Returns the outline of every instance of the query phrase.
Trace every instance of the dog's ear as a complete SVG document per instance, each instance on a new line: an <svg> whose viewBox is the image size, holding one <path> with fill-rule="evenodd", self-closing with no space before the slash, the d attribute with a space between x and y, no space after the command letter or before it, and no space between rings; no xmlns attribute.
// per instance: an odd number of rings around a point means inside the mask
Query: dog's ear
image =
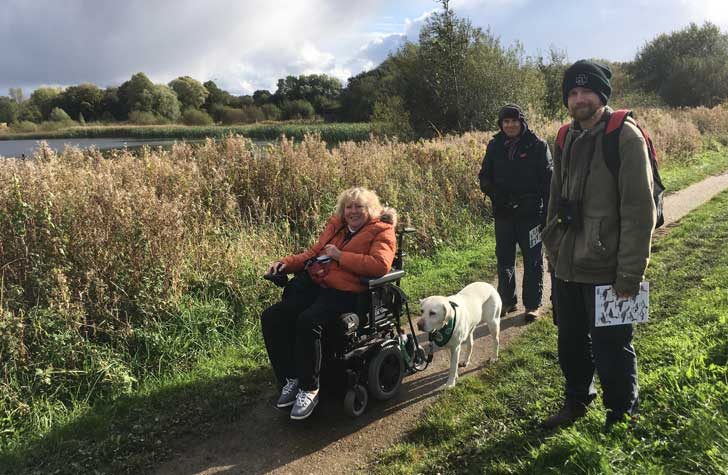
<svg viewBox="0 0 728 475"><path fill-rule="evenodd" d="M452 318L453 309L452 308L448 303L442 303L443 311L443 322L445 322Z"/></svg>

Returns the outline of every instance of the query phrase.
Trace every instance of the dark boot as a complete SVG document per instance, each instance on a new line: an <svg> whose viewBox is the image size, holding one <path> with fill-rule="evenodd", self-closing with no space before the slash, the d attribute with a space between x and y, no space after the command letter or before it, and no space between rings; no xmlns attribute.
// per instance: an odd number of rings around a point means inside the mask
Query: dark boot
<svg viewBox="0 0 728 475"><path fill-rule="evenodd" d="M562 427L566 427L571 425L578 419L585 416L587 408L584 404L580 403L567 402L557 413L549 417L542 422L542 426L546 429L550 430Z"/></svg>

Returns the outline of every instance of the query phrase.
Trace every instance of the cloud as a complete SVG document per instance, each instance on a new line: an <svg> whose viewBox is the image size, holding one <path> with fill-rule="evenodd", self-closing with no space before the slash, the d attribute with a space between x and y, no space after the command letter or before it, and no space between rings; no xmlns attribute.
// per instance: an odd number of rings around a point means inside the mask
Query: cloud
<svg viewBox="0 0 728 475"><path fill-rule="evenodd" d="M363 38L356 33L384 0L365 0L349 3L343 9L340 1L331 0L302 0L295 2L280 0L208 0L204 3L194 0L67 0L63 2L52 0L7 0L0 21L0 44L5 45L0 60L0 92L19 85L30 88L49 83L70 85L88 81L101 86L118 85L136 72L143 71L155 82L166 82L180 75L189 75L201 80L216 78L222 83L236 86L235 92L250 92L258 88L272 88L279 77L315 72L332 72L343 74L344 67L335 58L346 58L362 44Z"/></svg>

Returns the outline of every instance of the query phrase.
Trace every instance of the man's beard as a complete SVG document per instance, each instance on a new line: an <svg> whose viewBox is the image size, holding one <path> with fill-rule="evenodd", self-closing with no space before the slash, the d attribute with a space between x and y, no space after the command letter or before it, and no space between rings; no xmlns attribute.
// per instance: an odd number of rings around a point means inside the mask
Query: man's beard
<svg viewBox="0 0 728 475"><path fill-rule="evenodd" d="M586 121L593 117L600 108L590 103L588 103L583 105L576 107L570 113L573 118L578 121Z"/></svg>

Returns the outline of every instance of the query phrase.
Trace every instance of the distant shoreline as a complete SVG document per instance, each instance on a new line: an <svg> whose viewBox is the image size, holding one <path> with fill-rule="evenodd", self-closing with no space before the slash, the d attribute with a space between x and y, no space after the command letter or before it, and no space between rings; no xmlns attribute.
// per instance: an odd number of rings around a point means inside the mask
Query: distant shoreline
<svg viewBox="0 0 728 475"><path fill-rule="evenodd" d="M328 142L354 141L367 140L372 130L372 123L265 123L263 124L220 126L215 125L211 126L158 125L152 126L122 125L92 126L81 126L53 131L22 133L0 132L0 141L19 140L33 140L75 138L126 138L149 139L153 138L166 139L190 139L219 138L231 135L241 135L252 139L275 140L284 135L289 138L301 139L307 134L320 134L322 139Z"/></svg>

